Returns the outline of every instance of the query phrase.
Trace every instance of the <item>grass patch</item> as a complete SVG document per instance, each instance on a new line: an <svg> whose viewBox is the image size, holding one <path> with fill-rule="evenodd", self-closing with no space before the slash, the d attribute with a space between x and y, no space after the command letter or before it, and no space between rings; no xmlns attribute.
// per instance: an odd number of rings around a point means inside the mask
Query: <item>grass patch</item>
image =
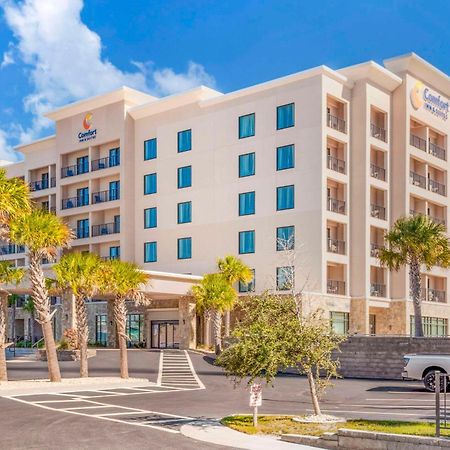
<svg viewBox="0 0 450 450"><path fill-rule="evenodd" d="M333 432L340 428L398 434L402 434L434 437L435 433L435 424L430 422L383 421L369 420L348 420L345 425L334 425L325 430L314 424L305 424L292 421L292 416L258 416L258 426L253 428L252 415L238 415L236 416L229 416L222 419L223 424L235 430L249 434L273 434L277 435L290 433L291 434L297 434L319 436L325 432ZM441 430L442 437L450 437L450 430Z"/></svg>

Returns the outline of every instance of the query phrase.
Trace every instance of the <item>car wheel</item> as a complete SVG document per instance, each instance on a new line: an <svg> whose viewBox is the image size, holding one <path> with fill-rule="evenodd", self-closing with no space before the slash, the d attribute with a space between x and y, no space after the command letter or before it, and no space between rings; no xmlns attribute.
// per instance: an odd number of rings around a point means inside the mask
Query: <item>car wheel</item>
<svg viewBox="0 0 450 450"><path fill-rule="evenodd" d="M435 371L433 370L429 370L425 375L423 379L423 383L426 390L430 392L435 392ZM444 390L444 379L441 379L441 383L440 390L442 393ZM449 387L450 384L447 384L447 392Z"/></svg>

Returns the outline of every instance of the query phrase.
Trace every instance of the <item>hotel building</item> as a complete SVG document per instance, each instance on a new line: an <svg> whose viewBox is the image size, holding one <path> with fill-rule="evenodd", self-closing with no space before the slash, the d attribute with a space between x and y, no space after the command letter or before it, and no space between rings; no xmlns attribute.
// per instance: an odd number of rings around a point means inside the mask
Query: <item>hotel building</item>
<svg viewBox="0 0 450 450"><path fill-rule="evenodd" d="M410 334L413 313L407 270L391 273L380 265L377 254L386 232L399 217L422 213L445 225L449 224L448 191L448 154L450 77L413 53L384 61L384 67L372 61L337 70L322 66L226 94L203 86L183 93L159 99L126 87L63 107L47 114L55 123L55 135L17 148L24 156L24 161L7 167L9 176L22 176L30 185L34 202L64 218L77 236L69 251L91 251L104 257L136 262L157 277L185 285L179 292L161 289L151 307L135 314L133 329L138 322L140 340L153 347L172 345L184 319L179 306L189 285L204 274L216 270L216 258L229 254L237 255L254 270L254 281L238 288L241 292L286 289L286 278L294 273L296 288L302 288L308 308L323 308L337 330L371 334ZM425 332L430 335L447 334L450 315L448 271L438 267L423 271L423 309ZM97 341L104 339L108 322L105 304L90 308ZM22 266L28 264L23 248L5 244L1 249L2 257ZM189 345L195 345L197 320L191 302L183 309L191 311ZM287 240L290 250L281 249L279 238Z"/></svg>

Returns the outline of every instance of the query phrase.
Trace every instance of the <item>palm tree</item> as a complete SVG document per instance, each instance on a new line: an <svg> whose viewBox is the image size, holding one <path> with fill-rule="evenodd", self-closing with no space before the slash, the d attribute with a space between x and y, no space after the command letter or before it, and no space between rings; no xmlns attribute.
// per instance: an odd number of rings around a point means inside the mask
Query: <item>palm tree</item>
<svg viewBox="0 0 450 450"><path fill-rule="evenodd" d="M205 275L200 283L192 287L192 293L195 299L198 312L208 317L213 314L213 322L215 349L216 356L220 354L222 349L221 335L222 315L224 311L231 309L237 297L237 293L231 286L222 273L214 273Z"/></svg>
<svg viewBox="0 0 450 450"><path fill-rule="evenodd" d="M450 266L450 248L444 225L436 223L424 215L418 215L411 217L398 219L385 237L386 247L379 250L379 258L382 265L392 270L398 271L403 266L409 265L409 278L410 292L414 307L415 337L423 337L423 331L421 305L421 278L420 269L423 264L429 271L432 266L439 265L446 268Z"/></svg>
<svg viewBox="0 0 450 450"><path fill-rule="evenodd" d="M16 178L7 179L6 170L0 167L0 223L4 224L8 219L10 217L14 217L21 213L26 213L30 212L31 208L29 197L29 189L27 184L23 180Z"/></svg>
<svg viewBox="0 0 450 450"><path fill-rule="evenodd" d="M237 282L248 283L252 280L253 276L252 270L244 263L238 258L232 255L229 255L219 259L217 262L219 271L220 271L231 286L232 286ZM228 337L230 333L230 314L233 304L230 309L225 312L225 336Z"/></svg>
<svg viewBox="0 0 450 450"><path fill-rule="evenodd" d="M6 339L7 316L8 306L7 302L8 296L8 292L5 285L12 284L19 284L23 278L24 274L24 269L16 268L7 261L0 261L0 381L7 381L7 371L5 349L6 351Z"/></svg>
<svg viewBox="0 0 450 450"><path fill-rule="evenodd" d="M29 332L31 336L31 345L33 348L33 346L35 342L34 324L35 316L35 309L33 301L31 297L29 297L26 301L23 306L23 310L29 313L30 315L30 328Z"/></svg>
<svg viewBox="0 0 450 450"><path fill-rule="evenodd" d="M36 309L37 319L42 326L47 356L49 375L51 381L61 381L61 376L57 356L52 324L53 315L50 311L49 291L42 267L42 259L55 260L58 248L68 247L73 236L68 226L56 215L40 209L36 209L31 212L12 219L9 223L9 239L17 244L26 246L28 250L29 266L29 273L31 285L33 302Z"/></svg>
<svg viewBox="0 0 450 450"><path fill-rule="evenodd" d="M135 264L114 259L103 262L101 272L102 279L101 284L101 289L103 293L112 295L113 308L114 314L114 320L118 336L120 357L120 374L121 378L128 378L127 340L126 329L126 323L127 311L126 300L131 300L138 304L146 304L147 299L144 293L140 290L149 281L149 276L145 273Z"/></svg>
<svg viewBox="0 0 450 450"><path fill-rule="evenodd" d="M58 263L53 266L58 285L62 288L71 290L75 298L76 324L78 342L80 349L80 377L88 377L88 343L89 333L86 300L93 297L99 290L101 277L100 272L102 264L100 259L97 255L90 253L85 253L75 252L64 255Z"/></svg>

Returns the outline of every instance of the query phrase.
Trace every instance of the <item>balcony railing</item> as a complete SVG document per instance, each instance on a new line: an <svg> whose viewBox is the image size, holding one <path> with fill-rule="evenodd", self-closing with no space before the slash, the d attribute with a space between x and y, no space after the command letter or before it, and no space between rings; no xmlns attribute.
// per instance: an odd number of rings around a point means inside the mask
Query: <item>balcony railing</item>
<svg viewBox="0 0 450 450"><path fill-rule="evenodd" d="M446 292L444 291L431 288L422 288L421 295L423 301L435 302L440 303L446 303Z"/></svg>
<svg viewBox="0 0 450 450"><path fill-rule="evenodd" d="M385 284L375 283L371 283L370 288L370 295L373 297L386 297L386 286Z"/></svg>
<svg viewBox="0 0 450 450"><path fill-rule="evenodd" d="M120 255L116 255L112 256L101 256L100 259L105 261L112 260L118 260L120 259Z"/></svg>
<svg viewBox="0 0 450 450"><path fill-rule="evenodd" d="M95 160L94 159L91 163L91 171L96 171L104 169L111 167L115 167L120 165L120 158L118 157L105 157Z"/></svg>
<svg viewBox="0 0 450 450"><path fill-rule="evenodd" d="M426 152L427 150L427 144L426 140L420 137L413 134L411 134L410 137L410 145L415 147L421 150Z"/></svg>
<svg viewBox="0 0 450 450"><path fill-rule="evenodd" d="M110 201L119 200L120 198L120 191L118 190L108 190L104 191L96 192L92 193L92 204L94 204L106 202Z"/></svg>
<svg viewBox="0 0 450 450"><path fill-rule="evenodd" d="M440 159L445 161L446 159L446 153L445 149L429 141L429 153L434 156Z"/></svg>
<svg viewBox="0 0 450 450"><path fill-rule="evenodd" d="M384 168L374 165L376 164L371 164L370 169L371 167L371 176L382 181L386 181L386 172Z"/></svg>
<svg viewBox="0 0 450 450"><path fill-rule="evenodd" d="M430 190L430 191L438 194L444 196L446 195L446 187L445 185L434 180L430 178L428 180L428 190Z"/></svg>
<svg viewBox="0 0 450 450"><path fill-rule="evenodd" d="M328 155L328 159L327 164L328 169L344 174L346 173L346 162L343 160L337 158L330 155Z"/></svg>
<svg viewBox="0 0 450 450"><path fill-rule="evenodd" d="M345 295L345 281L333 280L327 280L327 293L331 294L340 295Z"/></svg>
<svg viewBox="0 0 450 450"><path fill-rule="evenodd" d="M63 210L68 209L85 206L89 204L89 198L90 197L87 196L83 197L75 197L64 199L62 199L62 208Z"/></svg>
<svg viewBox="0 0 450 450"><path fill-rule="evenodd" d="M105 235L120 233L120 223L106 223L108 224L93 225L92 228L92 237L98 236Z"/></svg>
<svg viewBox="0 0 450 450"><path fill-rule="evenodd" d="M74 165L61 168L61 178L64 178L82 174L90 172L89 171L89 165L87 164L76 164L78 165Z"/></svg>
<svg viewBox="0 0 450 450"><path fill-rule="evenodd" d="M421 215L424 214L419 211L412 209L410 209L410 215L412 216L416 216Z"/></svg>
<svg viewBox="0 0 450 450"><path fill-rule="evenodd" d="M443 218L441 218L429 215L429 217L434 223L439 224L446 226L446 220Z"/></svg>
<svg viewBox="0 0 450 450"><path fill-rule="evenodd" d="M346 133L346 121L343 119L332 115L328 113L327 116L327 124L329 127L344 133Z"/></svg>
<svg viewBox="0 0 450 450"><path fill-rule="evenodd" d="M34 192L42 190L47 189L50 187L55 187L56 185L56 179L57 178L53 177L49 179L44 179L36 181L30 183L30 191Z"/></svg>
<svg viewBox="0 0 450 450"><path fill-rule="evenodd" d="M346 214L346 203L345 201L336 199L329 197L328 200L327 205L327 209L330 211L335 212L341 214Z"/></svg>
<svg viewBox="0 0 450 450"><path fill-rule="evenodd" d="M426 181L426 177L418 174L418 173L411 171L410 172L410 183L416 186L426 189L426 185L427 185Z"/></svg>
<svg viewBox="0 0 450 450"><path fill-rule="evenodd" d="M5 244L0 246L0 255L8 255L13 254L24 253L25 251L25 246L13 244L11 243L9 244Z"/></svg>
<svg viewBox="0 0 450 450"><path fill-rule="evenodd" d="M345 241L334 239L328 238L328 244L327 249L328 247L328 252L345 255L346 251L346 245Z"/></svg>
<svg viewBox="0 0 450 450"><path fill-rule="evenodd" d="M378 258L380 249L384 248L383 244L373 243L371 243L370 256L376 258Z"/></svg>
<svg viewBox="0 0 450 450"><path fill-rule="evenodd" d="M374 204L371 204L371 216L382 220L386 220L386 208L382 206Z"/></svg>
<svg viewBox="0 0 450 450"><path fill-rule="evenodd" d="M387 136L386 130L384 128L380 127L373 123L371 123L371 135L376 138L385 142L387 142L386 136Z"/></svg>

